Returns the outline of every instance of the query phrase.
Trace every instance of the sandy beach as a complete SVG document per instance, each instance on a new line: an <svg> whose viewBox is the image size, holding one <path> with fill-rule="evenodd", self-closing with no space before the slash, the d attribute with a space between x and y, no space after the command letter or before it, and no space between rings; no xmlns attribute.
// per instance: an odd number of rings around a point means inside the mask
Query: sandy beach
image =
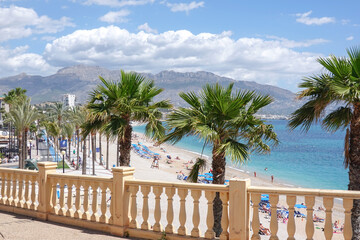
<svg viewBox="0 0 360 240"><path fill-rule="evenodd" d="M187 176L192 166L199 154L184 150L169 144L163 144L160 146L156 146L155 143L140 133L135 132L131 143L144 145L154 152L160 154L159 169L155 168L150 168L153 160L144 158L137 154L132 149L131 154L131 166L136 168L134 178L139 179L158 181L174 182L183 181L176 178L181 170ZM263 178L258 172L256 177L251 173L238 169L227 167L226 172L226 179L236 178L241 179L250 179L252 186L277 187L290 187L286 182L278 182L276 178L272 184L271 179ZM344 221L344 215L341 201L335 201L333 212L332 221L339 220L341 225ZM296 226L297 228L295 236L298 239L306 239L305 228L306 218L296 218ZM109 167L116 165L116 144L111 142L109 148ZM314 223L315 227L314 239L325 239L322 229L325 223ZM279 220L279 229L278 233L279 239L287 239L287 224ZM141 216L142 206L142 195L140 191L138 194L138 221L141 225L142 220ZM269 228L270 222L268 215L264 213L260 213L260 220L264 227ZM287 208L286 200L286 196L280 196L278 207ZM322 198L317 198L313 209L323 208L322 202ZM163 216L166 216L166 194L162 195ZM106 160L106 142L104 138L102 141L102 152L104 160ZM321 218L325 218L325 212L322 210L315 210L314 214ZM333 239L343 239L342 233L334 233ZM201 221L199 228L204 232L206 229L205 221ZM174 202L175 216L178 209L176 203L179 200L174 196ZM297 204L305 203L304 197L297 197ZM188 221L191 222L191 213L192 205L188 205L189 212ZM203 195L200 200L200 204L206 206L206 201ZM187 198L187 203L193 202L189 194ZM306 215L306 209L300 209L300 212ZM209 171L211 165L209 163L205 172ZM175 218L174 222L175 230L178 223ZM171 163L169 163L167 156L171 156ZM262 239L268 239L269 236L262 236ZM205 207L203 210L204 217L206 214ZM163 224L166 224L166 220L162 218ZM98 159L101 157L98 153ZM149 221L152 222L151 216ZM150 211L150 216L153 214ZM149 204L152 204L150 200ZM189 227L192 225L189 223Z"/></svg>

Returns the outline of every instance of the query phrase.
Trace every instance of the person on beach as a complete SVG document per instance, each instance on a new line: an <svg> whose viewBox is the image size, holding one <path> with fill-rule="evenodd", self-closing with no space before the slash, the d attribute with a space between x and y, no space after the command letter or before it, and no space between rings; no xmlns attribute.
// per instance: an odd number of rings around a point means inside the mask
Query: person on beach
<svg viewBox="0 0 360 240"><path fill-rule="evenodd" d="M272 184L274 181L274 177L275 176L271 175L271 180Z"/></svg>
<svg viewBox="0 0 360 240"><path fill-rule="evenodd" d="M254 172L254 176L256 179L256 172Z"/></svg>
<svg viewBox="0 0 360 240"><path fill-rule="evenodd" d="M259 230L266 235L270 235L271 233L269 229L264 227L261 222L260 224L259 228L260 226Z"/></svg>

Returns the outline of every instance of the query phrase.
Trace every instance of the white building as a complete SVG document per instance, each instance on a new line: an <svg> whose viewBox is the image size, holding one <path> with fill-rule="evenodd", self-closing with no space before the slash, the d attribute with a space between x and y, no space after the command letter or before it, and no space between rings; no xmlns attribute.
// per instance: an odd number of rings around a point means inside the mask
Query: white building
<svg viewBox="0 0 360 240"><path fill-rule="evenodd" d="M63 103L65 107L69 107L71 108L75 107L75 99L76 99L75 95L71 94L64 94L63 97Z"/></svg>

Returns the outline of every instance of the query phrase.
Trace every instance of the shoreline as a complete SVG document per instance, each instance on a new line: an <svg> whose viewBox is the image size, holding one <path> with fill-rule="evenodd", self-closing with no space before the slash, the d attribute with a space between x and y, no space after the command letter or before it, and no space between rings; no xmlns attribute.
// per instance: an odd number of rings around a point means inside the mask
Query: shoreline
<svg viewBox="0 0 360 240"><path fill-rule="evenodd" d="M250 179L252 185L257 186L295 187L299 188L302 187L289 183L282 179L275 178L273 183L271 183L271 179L263 176L257 174L257 177L254 177L253 173L243 169L232 166L227 162L225 178L229 180L229 179L234 178L246 179ZM188 150L168 143L165 143L158 147L168 149L167 153L169 153L172 155L184 155L179 159L186 159L187 161L191 161L195 162L196 158L201 156L201 154L197 152ZM134 138L132 142L136 143L137 140L145 141L151 146L148 146L150 150L154 150L154 142L150 139L147 138L144 134L140 132L134 131L133 133L138 134L138 139ZM211 167L211 157L203 154L203 156L207 161L207 166L204 172L208 172ZM173 166L173 169L178 168L176 172L182 171L185 173L189 173L189 170L180 166L180 168ZM131 155L132 156L136 155L132 150ZM161 160L160 163L162 165L165 163ZM170 171L173 173L175 171Z"/></svg>

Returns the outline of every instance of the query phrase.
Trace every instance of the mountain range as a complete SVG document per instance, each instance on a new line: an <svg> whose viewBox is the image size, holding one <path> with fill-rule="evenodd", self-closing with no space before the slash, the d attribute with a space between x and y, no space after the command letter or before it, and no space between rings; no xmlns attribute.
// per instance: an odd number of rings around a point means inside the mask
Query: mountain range
<svg viewBox="0 0 360 240"><path fill-rule="evenodd" d="M76 94L77 102L82 103L86 102L90 91L100 83L99 75L106 79L117 80L120 78L120 71L109 70L105 68L94 66L77 65L60 69L57 73L49 76L28 75L24 73L15 76L0 78L0 93L5 93L14 88L19 87L27 89L27 95L31 97L33 103L38 103L48 101L60 101L63 94L67 93ZM234 89L239 90L253 90L262 94L267 94L273 97L274 102L262 110L261 114L282 115L288 115L300 106L301 102L295 100L295 94L288 90L269 85L259 84L255 82L235 80L233 79L219 76L212 73L203 71L182 73L173 71L163 71L157 74L141 73L146 77L155 81L156 86L163 88L165 90L155 100L164 99L168 99L176 106L186 106L185 102L178 95L181 91L186 92L190 91L199 92L206 83L219 83L225 86L234 81Z"/></svg>

